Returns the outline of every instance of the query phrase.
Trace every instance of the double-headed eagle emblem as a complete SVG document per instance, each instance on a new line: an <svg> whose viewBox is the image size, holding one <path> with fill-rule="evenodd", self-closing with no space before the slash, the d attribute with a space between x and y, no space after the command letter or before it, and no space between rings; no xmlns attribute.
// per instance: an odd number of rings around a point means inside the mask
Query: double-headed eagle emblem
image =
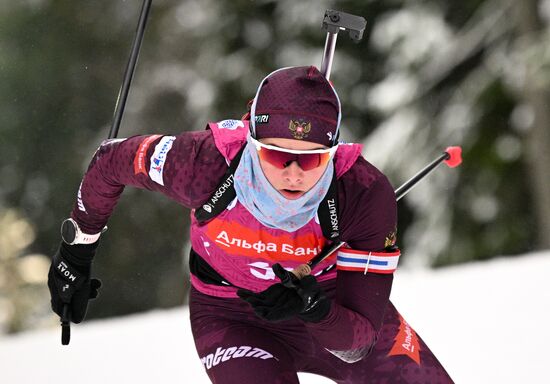
<svg viewBox="0 0 550 384"><path fill-rule="evenodd" d="M311 130L311 123L306 121L300 120L290 120L289 125L289 129L292 135L295 139L302 139L306 138Z"/></svg>

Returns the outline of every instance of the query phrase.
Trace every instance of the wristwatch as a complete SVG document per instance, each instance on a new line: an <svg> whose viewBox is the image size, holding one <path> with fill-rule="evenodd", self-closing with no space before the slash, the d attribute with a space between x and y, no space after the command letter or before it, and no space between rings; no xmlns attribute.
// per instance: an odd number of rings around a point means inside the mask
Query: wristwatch
<svg viewBox="0 0 550 384"><path fill-rule="evenodd" d="M102 232L95 234L87 234L81 231L76 221L71 218L68 218L62 222L61 229L61 236L64 242L69 245L80 244L92 244L98 240Z"/></svg>

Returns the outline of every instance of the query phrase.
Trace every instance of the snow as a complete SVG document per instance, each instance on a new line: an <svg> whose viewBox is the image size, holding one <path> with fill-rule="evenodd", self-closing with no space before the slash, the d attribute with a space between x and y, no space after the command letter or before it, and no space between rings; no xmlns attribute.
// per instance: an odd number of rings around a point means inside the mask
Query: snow
<svg viewBox="0 0 550 384"><path fill-rule="evenodd" d="M534 383L547 382L546 363L550 341L547 330L550 298L550 280L546 277L550 268L550 252L540 252L521 256L504 258L435 270L398 270L391 298L405 318L429 345L457 383ZM196 354L189 325L187 308L163 310L111 320L94 321L72 326L72 338L70 346L60 346L60 328L25 333L21 335L0 337L0 375L2 383L52 383L65 380L76 381L80 384L97 383L209 383ZM300 373L301 383L328 383L328 379Z"/></svg>

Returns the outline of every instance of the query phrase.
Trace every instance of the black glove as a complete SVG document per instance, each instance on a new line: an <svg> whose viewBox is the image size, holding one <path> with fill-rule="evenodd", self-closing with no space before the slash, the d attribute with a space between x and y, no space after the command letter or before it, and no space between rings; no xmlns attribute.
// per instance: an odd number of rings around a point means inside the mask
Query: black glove
<svg viewBox="0 0 550 384"><path fill-rule="evenodd" d="M98 290L101 285L100 279L90 279L92 260L95 254L99 241L92 244L83 244L69 245L62 242L52 261L48 275L48 285L51 297L51 305L54 312L63 318L63 308L65 304L69 304L69 318L65 319L79 324L85 317L89 299L95 299L98 295Z"/></svg>
<svg viewBox="0 0 550 384"><path fill-rule="evenodd" d="M263 291L258 293L243 289L237 291L238 296L250 304L258 316L266 320L274 322L290 319L296 316L307 322L319 322L327 316L330 310L331 302L325 295L314 276L308 275L299 280L295 278L289 280L289 272L284 269L280 264L276 263L272 268L276 276L282 281L288 282L286 284L280 283L275 284Z"/></svg>

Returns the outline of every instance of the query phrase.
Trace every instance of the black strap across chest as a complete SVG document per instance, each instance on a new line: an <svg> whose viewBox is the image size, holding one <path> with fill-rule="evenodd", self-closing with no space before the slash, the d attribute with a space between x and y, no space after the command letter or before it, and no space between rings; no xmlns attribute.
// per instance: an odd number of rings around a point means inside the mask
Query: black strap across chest
<svg viewBox="0 0 550 384"><path fill-rule="evenodd" d="M195 276L204 283L219 286L238 287L227 280L219 273L191 247L189 257L189 265L191 274ZM327 273L335 267L335 264L332 264L317 273L316 272L316 277Z"/></svg>
<svg viewBox="0 0 550 384"><path fill-rule="evenodd" d="M209 199L199 208L196 209L194 213L195 217L200 224L203 224L217 216L226 209L229 204L235 199L236 195L234 184L234 174L240 162L242 154L246 147L246 144L232 160L225 174L218 185L216 189Z"/></svg>

